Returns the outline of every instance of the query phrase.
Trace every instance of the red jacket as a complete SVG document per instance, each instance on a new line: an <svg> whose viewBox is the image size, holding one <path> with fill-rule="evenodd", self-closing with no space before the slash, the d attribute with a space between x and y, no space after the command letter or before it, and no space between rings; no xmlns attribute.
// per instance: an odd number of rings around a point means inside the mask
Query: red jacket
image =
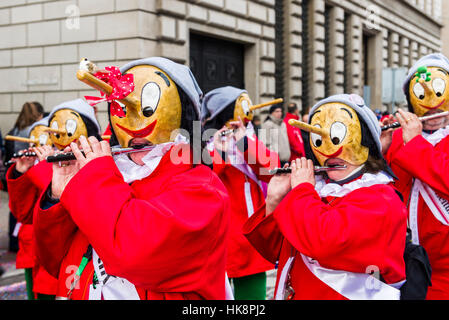
<svg viewBox="0 0 449 320"><path fill-rule="evenodd" d="M296 258L291 270L291 285L296 292L293 298L299 300L337 300L346 299L311 273L301 258L300 253L317 260L322 267L335 270L342 270L357 273L366 273L368 266L377 266L386 283L396 283L405 279L405 266L403 258L406 232L406 213L405 208L393 188L387 185L377 185L356 190L340 198L329 197L323 202L311 184L305 183L298 186L287 195L272 214L265 218L265 207L260 208L248 221L244 227L244 233L261 254L272 262L279 261L276 288L279 282L279 277L288 258L296 252Z"/></svg>
<svg viewBox="0 0 449 320"><path fill-rule="evenodd" d="M57 294L65 296L74 273L89 243L102 259L107 273L127 279L136 286L141 299L225 299L225 289L226 239L229 222L229 199L225 188L217 176L208 168L202 165L194 167L190 164L173 164L168 152L153 173L146 178L127 185L111 157L103 157L90 162L69 182L58 204L47 210L38 207L35 213L38 254L43 261L52 262L45 267L55 275L59 275L60 286L63 290ZM93 269L91 262L82 275L79 288L73 292L72 299L88 299L88 286L92 283Z"/></svg>
<svg viewBox="0 0 449 320"><path fill-rule="evenodd" d="M213 170L219 177L224 184L229 194L231 209L231 219L226 272L230 278L242 277L274 269L274 265L263 258L253 247L242 233L242 227L249 217L245 194L245 183L250 183L252 205L254 210L265 204L265 196L261 188L256 182L241 171L229 163L229 160L226 164L219 153L215 151L211 153L214 161ZM271 177L260 170L266 169L268 170L279 166L279 159L276 153L269 150L253 135L248 141L248 147L244 155L245 160L253 164L249 165L259 180L268 183ZM265 161L261 162L261 155L265 155ZM250 159L256 161L248 161Z"/></svg>
<svg viewBox="0 0 449 320"><path fill-rule="evenodd" d="M25 268L33 268L33 292L50 295L55 295L56 291L57 281L54 277L50 276L37 260L35 250L35 243L33 239L33 209L40 195L44 189L44 186L48 185L51 180L52 174L52 165L46 162L41 162L31 168L24 174L17 179L13 179L13 172L15 169L15 164L9 169L6 175L9 197L9 206L12 213L16 218L18 222L22 223L18 236L19 240L19 250L16 257L16 268L20 269Z"/></svg>
<svg viewBox="0 0 449 320"><path fill-rule="evenodd" d="M305 156L304 142L301 134L301 129L292 126L287 122L292 119L297 120L299 120L299 116L296 116L290 113L287 113L284 119L285 125L286 123L288 137L290 145L291 153L291 155L290 162L298 158L306 157Z"/></svg>
<svg viewBox="0 0 449 320"><path fill-rule="evenodd" d="M434 147L421 136L417 136L404 146L402 135L402 128L393 133L393 141L387 153L386 158L399 180L396 187L403 193L405 203L407 204L409 200L414 177L427 184L435 191L437 195L449 201L449 183L448 179L449 167L449 137L445 138ZM418 205L418 228L420 244L424 247L428 254L432 270L431 286L428 291L427 299L449 299L449 227L444 225L437 220L429 209L420 195Z"/></svg>

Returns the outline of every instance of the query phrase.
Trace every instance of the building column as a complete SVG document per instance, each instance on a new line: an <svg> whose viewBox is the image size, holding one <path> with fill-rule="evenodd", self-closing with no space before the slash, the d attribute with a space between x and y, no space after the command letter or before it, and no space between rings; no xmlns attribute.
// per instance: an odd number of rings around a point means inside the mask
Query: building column
<svg viewBox="0 0 449 320"><path fill-rule="evenodd" d="M331 95L344 93L344 20L344 9L337 7L331 7L329 28L330 32L330 40L328 57L329 61L329 73L330 81L329 79L330 91L329 89Z"/></svg>

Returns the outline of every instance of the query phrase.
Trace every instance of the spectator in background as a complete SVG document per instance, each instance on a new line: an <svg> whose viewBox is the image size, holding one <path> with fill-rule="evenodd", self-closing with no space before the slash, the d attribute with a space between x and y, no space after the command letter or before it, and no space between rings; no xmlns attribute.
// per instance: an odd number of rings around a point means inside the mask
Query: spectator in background
<svg viewBox="0 0 449 320"><path fill-rule="evenodd" d="M252 122L256 136L258 137L259 133L259 129L261 128L261 120L259 116L255 115L254 116Z"/></svg>
<svg viewBox="0 0 449 320"><path fill-rule="evenodd" d="M14 126L8 133L9 135L28 138L28 129L33 123L42 119L44 115L44 110L42 106L39 102L26 102L23 106ZM29 149L29 144L21 142L7 141L5 143L5 154L4 161L7 162L12 158L13 154L25 149ZM14 252L18 252L18 241L17 236L15 233L16 225L17 221L10 211L9 220L9 251ZM7 187L5 183L4 190L7 191Z"/></svg>
<svg viewBox="0 0 449 320"><path fill-rule="evenodd" d="M280 161L282 166L286 163L288 163L291 155L289 142L287 132L287 128L283 120L283 110L282 105L277 105L271 106L269 115L265 121L261 126L262 132L260 132L260 139L265 145L269 149L277 153L278 153Z"/></svg>
<svg viewBox="0 0 449 320"><path fill-rule="evenodd" d="M309 115L307 111L303 109L301 112L301 117L303 122L308 123L309 121Z"/></svg>
<svg viewBox="0 0 449 320"><path fill-rule="evenodd" d="M298 158L305 157L304 142L301 133L301 129L291 126L288 122L292 119L296 120L300 120L300 112L298 107L296 103L290 103L287 109L287 113L284 122L286 125L288 138L289 140L291 154L290 158L290 162Z"/></svg>

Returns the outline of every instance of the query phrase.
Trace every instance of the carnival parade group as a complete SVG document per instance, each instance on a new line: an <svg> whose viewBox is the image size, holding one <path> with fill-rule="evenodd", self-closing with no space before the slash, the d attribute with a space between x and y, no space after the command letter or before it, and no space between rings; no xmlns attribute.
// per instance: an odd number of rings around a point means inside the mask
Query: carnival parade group
<svg viewBox="0 0 449 320"><path fill-rule="evenodd" d="M275 300L384 300L416 299L449 300L449 116L443 112L449 111L449 60L441 53L423 56L411 67L403 87L409 110L401 110L380 121L360 96L349 92L328 97L311 106L308 122L293 120L289 123L304 136L305 156L281 165L278 154L259 140L251 124L255 110L271 104L254 105L246 89L229 86L215 89L204 95L189 67L161 57L152 57L134 61L121 67L111 66L100 69L84 58L76 76L87 85L98 90L98 96L60 102L47 117L30 126L28 138L8 137L31 144L29 148L16 155L6 174L11 212L24 227L19 236L29 236L27 244L20 247L21 253L31 255L34 262L31 280L34 294L57 300L262 300L266 298L267 271L276 269ZM108 102L109 127L102 133L96 117L95 104ZM207 137L202 146L200 161L193 161L196 124Z"/></svg>

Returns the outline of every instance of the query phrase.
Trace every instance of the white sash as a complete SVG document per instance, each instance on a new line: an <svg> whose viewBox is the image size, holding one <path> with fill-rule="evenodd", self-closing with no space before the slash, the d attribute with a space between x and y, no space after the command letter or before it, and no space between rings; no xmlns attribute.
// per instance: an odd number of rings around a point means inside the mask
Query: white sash
<svg viewBox="0 0 449 320"><path fill-rule="evenodd" d="M225 300L234 300L234 297L231 285L229 279L226 272L225 275Z"/></svg>
<svg viewBox="0 0 449 320"><path fill-rule="evenodd" d="M365 273L354 273L345 271L328 269L320 266L318 262L302 254L301 253L302 260L307 267L316 277L349 300L400 300L400 292L399 288L405 283L405 280L395 284L387 284L381 281L372 275Z"/></svg>
<svg viewBox="0 0 449 320"><path fill-rule="evenodd" d="M97 278L99 282L95 287L91 284L89 290L89 300L102 300L102 296L106 300L141 300L134 285L125 279L109 275L105 271L103 263L96 252L92 249L92 256L94 268Z"/></svg>
<svg viewBox="0 0 449 320"><path fill-rule="evenodd" d="M447 200L441 198L433 191L431 187L418 179L415 179L411 190L409 208L409 226L412 232L412 243L419 245L418 216L418 210L419 196L421 195L424 201L436 219L444 225L449 226L449 204ZM444 138L449 135L449 126L438 130L434 133L428 136L422 135L426 140L434 146L435 146Z"/></svg>
<svg viewBox="0 0 449 320"><path fill-rule="evenodd" d="M301 254L302 260L312 274L313 274L320 280L337 292L348 299L353 300L400 300L400 292L399 288L405 283L405 280L395 284L387 284L379 280L370 274L364 273L356 273L340 270L334 270L321 267L317 261ZM317 178L316 191L323 197L331 196L338 197L342 197L353 191L363 187L368 187L379 184L388 184L394 180L387 173L381 172L376 174L365 173L361 178L345 185L341 186L335 183L326 184L322 179ZM275 300L283 300L287 277L295 256L291 256L283 268L280 277Z"/></svg>

